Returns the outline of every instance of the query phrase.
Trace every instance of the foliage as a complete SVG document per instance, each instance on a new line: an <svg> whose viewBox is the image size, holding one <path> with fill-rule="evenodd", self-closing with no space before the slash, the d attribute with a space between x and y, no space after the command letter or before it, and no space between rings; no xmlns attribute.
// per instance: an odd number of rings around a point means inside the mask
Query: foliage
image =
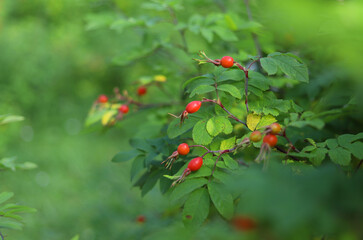
<svg viewBox="0 0 363 240"><path fill-rule="evenodd" d="M145 37L139 43L142 47L126 44L127 51L116 57L114 62L121 66L153 59L154 65L165 64L163 75L168 75L166 83L157 83L151 76L132 83L140 86L157 87L159 92L167 92L166 100L155 91L147 98L138 98L133 89L120 93L117 88L110 104L95 103L88 117L86 124L96 124L101 121L105 128L109 129L116 124L122 124L128 118L145 118L144 124L149 124L149 120L159 119L151 125L162 131L144 135L141 129L142 138L132 138L129 143L134 149L127 152L122 151L113 158L114 163L133 160L131 171L135 186L140 188L143 196L159 183L160 191L170 196L170 200L183 209L183 221L186 227L201 226L207 218L212 218L210 210L215 209L225 221L232 219L236 212L237 203L243 200L244 191L240 193L225 187L232 184L227 180L232 176L241 176L250 171L246 166L254 166L253 159L262 157L267 168L270 148L260 143L251 143L248 139L250 131L259 130L269 133L269 124L277 121L284 125L279 137L279 143L276 147L277 152L272 154L270 161L286 164L298 174L307 167L336 164L342 167L348 176L356 174L362 163L361 144L361 130L358 123L349 135L342 129L339 136L330 125L334 125L342 115L357 118L355 96L347 96L340 104L322 105L306 102L306 95L309 96L309 78L319 82L319 74L329 68L329 61L320 62L319 69L308 70L307 65L312 63L311 57L303 54L283 53L268 50L256 42L256 28L260 30L262 25L229 13L210 14L204 19L195 14L189 18L177 18L176 15L181 7L178 1L156 1L152 4L146 4L141 6L170 14L173 23L167 23L167 18L150 21L151 16L145 16L141 19L134 19L109 21L111 28L117 23L121 23L122 28L118 30L124 33L125 29L132 31L139 30L145 33ZM210 49L217 50L220 43L214 37L214 33L230 47L223 53L237 56L240 45L234 42L242 37L242 29L250 35L255 44L254 48L241 48L245 51L249 51L250 56L237 59L234 67L227 69L220 67L220 58L213 60L203 52L199 54L202 59L195 59L201 64L215 65L214 69L199 67L198 75L188 61L188 56L193 56L203 38L210 44ZM176 120L166 118L166 112L177 112L191 100L198 100L202 102L202 107L197 113L189 114L184 110ZM195 147L189 156L174 162L174 152L179 144L184 142ZM187 173L188 160L192 156L201 156L205 159L203 165L197 172ZM115 111L120 103L134 106L134 114L124 115ZM179 91L167 83L184 78L181 88L183 92L180 97L171 93ZM174 68L164 57L158 58L158 52L168 52L168 57L177 63ZM166 159L170 159L172 167L170 171L164 169L161 163ZM299 232L298 226L294 224L289 236L297 236ZM247 20L252 27L246 28L239 25ZM195 35L194 41L188 41L188 33ZM284 224L282 220L275 228L276 232ZM312 98L317 99L325 96L317 94ZM173 187L169 187L184 179L185 181ZM153 28L159 29L156 37ZM266 57L255 54L267 53ZM172 50L178 49L178 55ZM145 112L149 107L153 110ZM299 92L294 97L293 92ZM162 99L168 103L162 104ZM323 235L323 230L317 230ZM218 55L213 52L208 54ZM267 220L261 217L261 221Z"/></svg>

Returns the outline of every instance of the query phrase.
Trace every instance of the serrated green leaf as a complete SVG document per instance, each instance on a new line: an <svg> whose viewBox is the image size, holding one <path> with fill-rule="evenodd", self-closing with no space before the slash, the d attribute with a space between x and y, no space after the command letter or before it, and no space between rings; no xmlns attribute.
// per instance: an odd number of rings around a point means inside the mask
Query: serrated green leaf
<svg viewBox="0 0 363 240"><path fill-rule="evenodd" d="M327 145L329 148L329 149L333 149L338 147L338 143L336 139L329 139L325 141Z"/></svg>
<svg viewBox="0 0 363 240"><path fill-rule="evenodd" d="M192 179L187 179L183 182L180 184L176 185L170 196L170 201L173 202L177 201L178 200L188 194L208 183L208 180L204 178L196 178Z"/></svg>
<svg viewBox="0 0 363 240"><path fill-rule="evenodd" d="M212 181L208 183L208 189L210 197L214 205L218 211L224 218L229 219L233 216L234 208L232 195L228 192L223 184L220 184Z"/></svg>
<svg viewBox="0 0 363 240"><path fill-rule="evenodd" d="M233 170L238 168L238 164L237 161L236 161L230 156L226 154L223 154L222 157L224 161L225 164L228 168Z"/></svg>
<svg viewBox="0 0 363 240"><path fill-rule="evenodd" d="M213 139L209 134L206 127L207 123L205 120L201 120L194 126L192 134L194 142L197 144L207 145L211 143Z"/></svg>
<svg viewBox="0 0 363 240"><path fill-rule="evenodd" d="M346 147L355 157L359 159L363 159L363 143L361 142L355 142L351 144L346 146Z"/></svg>
<svg viewBox="0 0 363 240"><path fill-rule="evenodd" d="M338 142L340 146L346 147L350 145L351 143L352 142L356 140L356 135L350 134L343 134L345 135L340 135L337 139Z"/></svg>
<svg viewBox="0 0 363 240"><path fill-rule="evenodd" d="M309 158L310 162L311 162L316 166L320 166L322 162L325 159L326 153L329 151L325 148L316 148L311 152L312 156ZM315 146L310 146L313 147Z"/></svg>
<svg viewBox="0 0 363 240"><path fill-rule="evenodd" d="M351 160L351 154L350 152L346 150L341 147L337 147L333 149L332 149L328 152L329 156L334 163L344 166L348 166Z"/></svg>
<svg viewBox="0 0 363 240"><path fill-rule="evenodd" d="M220 148L222 148L219 150L225 150L230 149L234 147L236 142L236 137L234 136L228 139L222 140Z"/></svg>
<svg viewBox="0 0 363 240"><path fill-rule="evenodd" d="M205 188L200 188L191 193L184 205L183 214L183 222L186 227L198 228L206 219L209 213L210 201L207 189Z"/></svg>
<svg viewBox="0 0 363 240"><path fill-rule="evenodd" d="M232 70L225 71L217 77L216 78L217 83L218 83L231 80L236 81L240 81L244 79L245 79L245 75L244 75L243 71L235 69L230 69Z"/></svg>
<svg viewBox="0 0 363 240"><path fill-rule="evenodd" d="M269 54L268 57L260 59L261 65L266 71L269 75L271 75L276 74L278 69L279 69L285 74L293 79L300 80L298 81L305 82L309 82L308 70L305 64L299 61L295 56L293 58L292 54L272 53L274 54Z"/></svg>
<svg viewBox="0 0 363 240"><path fill-rule="evenodd" d="M237 88L237 87L234 86L229 84L225 84L223 85L219 85L217 88L218 90L223 91L228 93L234 97L238 99L241 99L242 97L240 92Z"/></svg>
<svg viewBox="0 0 363 240"><path fill-rule="evenodd" d="M261 128L269 125L277 121L275 117L271 115L266 115L262 117L257 126L256 129L261 129Z"/></svg>
<svg viewBox="0 0 363 240"><path fill-rule="evenodd" d="M208 120L206 127L206 128L208 132L211 136L216 136L221 133L223 132L227 134L229 134L232 132L233 128L233 127L229 120L224 116L216 116Z"/></svg>
<svg viewBox="0 0 363 240"><path fill-rule="evenodd" d="M265 91L269 89L269 82L267 78L261 74L257 72L253 72L253 71L249 73L249 86L252 86L263 91Z"/></svg>
<svg viewBox="0 0 363 240"><path fill-rule="evenodd" d="M192 98L194 95L199 94L197 95L208 93L214 91L215 91L215 87L208 85L201 85L197 87L196 87L191 93L189 97Z"/></svg>
<svg viewBox="0 0 363 240"><path fill-rule="evenodd" d="M272 75L276 74L278 69L276 64L274 60L274 59L267 57L263 58L261 58L260 61L262 68L266 71L268 75Z"/></svg>

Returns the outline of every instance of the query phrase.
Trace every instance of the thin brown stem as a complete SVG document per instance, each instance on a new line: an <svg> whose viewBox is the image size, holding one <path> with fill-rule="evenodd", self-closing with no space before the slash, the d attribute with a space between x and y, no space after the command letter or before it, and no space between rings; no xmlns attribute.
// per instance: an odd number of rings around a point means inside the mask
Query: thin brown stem
<svg viewBox="0 0 363 240"><path fill-rule="evenodd" d="M229 117L241 123L247 127L247 124L243 121L239 119L224 107L222 103L219 101L208 99L203 99L202 102L211 102L216 104L220 106L225 112L229 114Z"/></svg>

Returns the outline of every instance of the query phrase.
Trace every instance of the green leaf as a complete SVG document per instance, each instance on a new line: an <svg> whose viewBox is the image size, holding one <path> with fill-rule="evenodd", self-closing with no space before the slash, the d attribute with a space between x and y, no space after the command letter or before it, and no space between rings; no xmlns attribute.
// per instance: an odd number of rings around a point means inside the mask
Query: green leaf
<svg viewBox="0 0 363 240"><path fill-rule="evenodd" d="M189 97L192 98L194 95L199 94L197 95L208 93L214 91L215 91L215 87L208 85L201 85L197 87L196 87L191 93Z"/></svg>
<svg viewBox="0 0 363 240"><path fill-rule="evenodd" d="M0 195L0 204L1 204L8 200L12 197L13 197L14 194L11 192L2 192Z"/></svg>
<svg viewBox="0 0 363 240"><path fill-rule="evenodd" d="M319 166L325 158L326 154L329 151L325 148L317 148L312 151L311 152L312 156L309 158L310 162L312 162L315 166ZM313 147L315 146L310 146Z"/></svg>
<svg viewBox="0 0 363 240"><path fill-rule="evenodd" d="M162 171L157 170L152 172L151 172L148 176L146 180L144 185L142 187L141 191L141 195L144 196L153 188L159 179L162 175Z"/></svg>
<svg viewBox="0 0 363 240"><path fill-rule="evenodd" d="M229 84L225 84L223 85L219 85L217 88L217 89L228 93L234 97L238 99L241 99L242 97L240 92L237 88L237 87L234 86Z"/></svg>
<svg viewBox="0 0 363 240"><path fill-rule="evenodd" d="M363 159L363 143L361 142L355 142L351 144L346 147L355 157L359 159Z"/></svg>
<svg viewBox="0 0 363 240"><path fill-rule="evenodd" d="M238 39L236 35L231 31L227 28L226 28L219 26L214 26L210 28L212 30L223 40L227 42L236 41L238 41Z"/></svg>
<svg viewBox="0 0 363 240"><path fill-rule="evenodd" d="M273 53L268 55L268 57L260 59L261 65L266 71L269 75L272 75L277 73L277 69L279 68L282 72L293 79L300 80L298 81L305 82L309 82L308 70L306 65L300 61L297 57L292 55L292 54Z"/></svg>
<svg viewBox="0 0 363 240"><path fill-rule="evenodd" d="M185 81L182 86L183 89L187 87L190 84L194 82L200 82L198 81L210 78L205 75L202 76L200 76L194 77Z"/></svg>
<svg viewBox="0 0 363 240"><path fill-rule="evenodd" d="M201 35L210 43L212 43L213 39L213 31L207 28L201 28Z"/></svg>
<svg viewBox="0 0 363 240"><path fill-rule="evenodd" d="M233 215L234 210L233 201L232 195L228 192L223 184L221 184L214 182L209 182L208 185L208 189L210 196L211 199L214 205L220 214L227 219L230 219Z"/></svg>
<svg viewBox="0 0 363 240"><path fill-rule="evenodd" d="M131 180L132 181L136 175L142 171L145 167L145 156L143 155L139 155L134 159L132 163L131 168L130 174Z"/></svg>
<svg viewBox="0 0 363 240"><path fill-rule="evenodd" d="M228 168L233 170L238 168L238 164L237 161L236 161L230 156L226 154L223 154L222 157L225 163L225 164Z"/></svg>
<svg viewBox="0 0 363 240"><path fill-rule="evenodd" d="M179 118L175 118L169 125L167 130L167 134L170 139L173 139L177 137L186 132L195 126L195 125L199 120L200 119L193 116L189 116L189 118L185 120L185 121L180 127L180 120Z"/></svg>
<svg viewBox="0 0 363 240"><path fill-rule="evenodd" d="M111 161L114 162L124 162L130 160L134 158L140 154L140 152L136 150L132 150L128 151L122 151L118 153L113 157Z"/></svg>
<svg viewBox="0 0 363 240"><path fill-rule="evenodd" d="M193 179L187 179L183 182L180 184L175 186L175 188L172 192L170 196L170 200L171 202L175 202L176 201L195 190L207 184L208 182L208 180L204 178L195 178Z"/></svg>
<svg viewBox="0 0 363 240"><path fill-rule="evenodd" d="M216 78L217 83L218 83L231 80L235 81L239 81L245 79L245 75L244 75L243 71L235 69L231 69L231 70L224 71L222 74L217 77Z"/></svg>
<svg viewBox="0 0 363 240"><path fill-rule="evenodd" d="M340 146L346 147L350 145L353 141L357 140L357 135L349 134L342 134L344 135L340 135L337 139L338 142Z"/></svg>
<svg viewBox="0 0 363 240"><path fill-rule="evenodd" d="M278 67L277 69L277 65L274 60L275 59L268 57L264 57L266 58L261 58L260 61L262 67L268 74L269 75L273 75L277 73Z"/></svg>
<svg viewBox="0 0 363 240"><path fill-rule="evenodd" d="M233 127L229 120L224 116L216 116L208 120L206 127L206 128L208 132L211 136L216 136L221 133L223 132L227 134L229 134L232 132L233 128Z"/></svg>
<svg viewBox="0 0 363 240"><path fill-rule="evenodd" d="M249 73L249 86L252 86L263 91L265 91L269 89L269 82L267 78L261 74L257 72L252 71L250 72Z"/></svg>
<svg viewBox="0 0 363 240"><path fill-rule="evenodd" d="M350 164L351 158L351 154L350 152L346 150L341 147L337 147L329 151L328 153L332 161L337 164L344 166L348 166Z"/></svg>
<svg viewBox="0 0 363 240"><path fill-rule="evenodd" d="M225 150L230 149L235 146L236 141L236 137L234 137L236 136L232 137L228 139L226 139L221 142L221 147L220 145L221 150Z"/></svg>
<svg viewBox="0 0 363 240"><path fill-rule="evenodd" d="M198 228L206 219L209 213L210 201L207 189L205 188L200 188L191 193L184 205L183 214L183 223L184 223L186 227Z"/></svg>
<svg viewBox="0 0 363 240"><path fill-rule="evenodd" d="M194 142L197 144L207 145L211 143L213 139L209 134L206 127L207 124L205 120L201 120L194 126L192 134Z"/></svg>
<svg viewBox="0 0 363 240"><path fill-rule="evenodd" d="M333 149L337 147L338 147L338 143L336 139L329 139L325 141L327 145L329 148L329 149Z"/></svg>
<svg viewBox="0 0 363 240"><path fill-rule="evenodd" d="M22 228L22 224L13 220L8 219L4 218L0 218L0 228L4 228L17 230L21 230Z"/></svg>
<svg viewBox="0 0 363 240"><path fill-rule="evenodd" d="M206 177L211 175L211 170L210 168L206 166L202 166L198 171L194 172L193 172L187 176L187 179L189 179L201 177Z"/></svg>

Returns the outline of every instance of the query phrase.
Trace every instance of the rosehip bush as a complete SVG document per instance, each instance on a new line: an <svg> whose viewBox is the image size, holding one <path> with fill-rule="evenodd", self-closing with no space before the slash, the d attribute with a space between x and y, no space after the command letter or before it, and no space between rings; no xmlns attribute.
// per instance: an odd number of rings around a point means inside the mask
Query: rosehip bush
<svg viewBox="0 0 363 240"><path fill-rule="evenodd" d="M142 134L130 139L131 150L120 152L113 157L112 162L132 161L130 173L135 187L139 187L143 196L156 186L176 206L181 208L183 224L189 228L197 228L218 218L242 230L258 229L261 233L260 239L268 238L270 227L284 232L283 226L294 226L297 236L302 227L307 232L313 229L320 233L324 231L315 226L311 227L317 208L312 204L307 206L309 213L298 215L295 222L289 221L290 215L283 210L283 203L294 204L285 209L302 209L295 201L301 195L306 198L304 181L315 176L313 171L317 169L327 178L336 174L324 168L332 165L340 169L348 177L360 171L362 163L363 134L360 129L349 132L334 132L325 130L330 122L343 116L353 109L353 99L347 101L344 110L328 108L314 109L315 103L310 103L305 96L296 97L299 93L291 88L317 95L321 86L309 80L316 78L316 70L310 57L298 52L291 53L273 52L256 44L256 52L248 58L239 57L239 53L246 51L236 44L225 52L216 52L218 47L211 47L207 54L203 51L190 57L183 30L193 29L195 34L208 40L214 37L214 30L221 26L217 21L203 22L201 18L195 17L184 27L174 22L182 41L175 43L169 38L154 45L179 53L169 59L161 58L167 68L168 76L153 75L141 77L124 90L114 89L114 93L109 94L109 104L100 105L94 104L85 125L97 125L100 121L104 128L123 127L129 121L141 121ZM296 189L299 193L290 201L278 201L271 196L285 196L279 185L289 189ZM114 110L123 104L132 105L132 112L125 117ZM324 188L322 183L311 186L320 202L320 190ZM140 99L140 91L132 86L147 86L148 94ZM126 56L116 58L119 65L124 66L132 61ZM228 37L239 39L232 33L226 37L219 31L218 36L232 46ZM150 131L150 126L158 130L149 136L142 135ZM171 84L169 79L181 77L182 81ZM155 101L156 96L165 96L164 101ZM172 17L175 5L168 7ZM228 14L222 19L232 19ZM331 180L330 187L337 183ZM249 216L238 220L238 216ZM355 187L358 181L352 180ZM153 56L149 61L155 63ZM199 71L190 71L192 67ZM307 65L312 66L309 72ZM337 210L334 217L339 215ZM271 205L270 200L276 205Z"/></svg>

